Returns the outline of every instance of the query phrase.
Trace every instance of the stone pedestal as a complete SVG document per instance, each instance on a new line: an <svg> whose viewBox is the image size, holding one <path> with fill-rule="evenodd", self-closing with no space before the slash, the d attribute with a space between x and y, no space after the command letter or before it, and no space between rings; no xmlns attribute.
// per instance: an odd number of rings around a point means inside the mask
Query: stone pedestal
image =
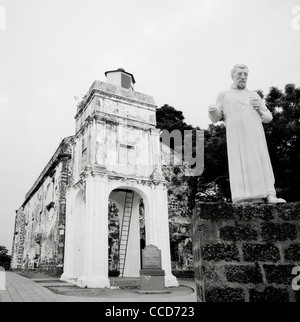
<svg viewBox="0 0 300 322"><path fill-rule="evenodd" d="M139 293L169 293L165 288L165 272L162 268L161 259L161 252L156 246L152 245L148 245L142 252L142 265L143 269L140 272L140 288Z"/></svg>
<svg viewBox="0 0 300 322"><path fill-rule="evenodd" d="M165 271L163 270L156 270L144 269L140 271L140 288L139 293L168 293L170 292L165 289L165 280L164 282Z"/></svg>
<svg viewBox="0 0 300 322"><path fill-rule="evenodd" d="M193 245L195 276L197 289L197 302L300 302L299 278L296 274L300 271L300 203L274 204L243 204L239 205L227 203L197 203L195 209L192 222L193 232Z"/></svg>

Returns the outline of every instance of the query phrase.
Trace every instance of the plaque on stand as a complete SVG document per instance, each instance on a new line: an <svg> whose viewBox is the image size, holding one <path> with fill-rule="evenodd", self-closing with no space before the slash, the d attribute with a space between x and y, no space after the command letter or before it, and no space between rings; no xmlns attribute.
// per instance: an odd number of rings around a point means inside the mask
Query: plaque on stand
<svg viewBox="0 0 300 322"><path fill-rule="evenodd" d="M142 251L142 268L140 271L140 288L139 293L170 293L166 289L164 280L165 272L162 268L161 259L161 251L156 246L152 245L148 245Z"/></svg>

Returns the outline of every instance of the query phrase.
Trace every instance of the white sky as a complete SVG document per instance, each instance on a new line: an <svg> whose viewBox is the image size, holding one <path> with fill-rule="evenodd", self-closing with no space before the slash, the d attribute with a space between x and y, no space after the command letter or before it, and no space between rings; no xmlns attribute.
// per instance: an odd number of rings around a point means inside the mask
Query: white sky
<svg viewBox="0 0 300 322"><path fill-rule="evenodd" d="M218 92L229 87L231 83L230 71L235 63L246 63L250 69L248 84L249 89L263 89L265 94L272 85L282 89L286 83L293 83L300 87L300 30L292 29L292 20L297 17L291 14L293 8L300 5L300 0L108 0L0 0L0 9L4 8L6 15L6 30L0 30L0 109L1 113L0 144L1 153L0 182L0 245L5 245L11 252L15 212L22 204L26 194L57 148L62 138L74 134L76 105L74 95L85 94L94 80L105 81L104 71L122 67L136 78L135 90L153 96L158 107L168 104L183 112L187 123L204 128L208 127L207 106L214 102Z"/></svg>

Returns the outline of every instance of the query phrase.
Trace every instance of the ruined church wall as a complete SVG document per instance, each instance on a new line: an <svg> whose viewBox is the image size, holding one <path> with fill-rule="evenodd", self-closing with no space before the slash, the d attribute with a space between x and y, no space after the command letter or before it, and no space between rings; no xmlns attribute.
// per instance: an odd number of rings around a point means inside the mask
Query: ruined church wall
<svg viewBox="0 0 300 322"><path fill-rule="evenodd" d="M12 269L21 269L24 257L28 254L30 261L30 269L34 268L56 272L62 269L63 265L64 243L65 219L65 209L66 205L65 196L70 170L70 150L70 146L62 144L45 169L46 170L35 183L33 187L26 196L26 200L16 213L15 226L12 255Z"/></svg>
<svg viewBox="0 0 300 322"><path fill-rule="evenodd" d="M17 225L15 233L20 234L19 241L15 247L19 247L23 248L22 257L23 259L28 253L31 264L39 257L39 266L50 265L57 262L58 238L57 229L58 225L59 211L60 179L62 168L62 164L61 163L56 166L54 176L48 176L41 186L26 204L26 205L19 210L18 215ZM20 265L20 252L16 251L19 255L17 263L17 268L21 268Z"/></svg>

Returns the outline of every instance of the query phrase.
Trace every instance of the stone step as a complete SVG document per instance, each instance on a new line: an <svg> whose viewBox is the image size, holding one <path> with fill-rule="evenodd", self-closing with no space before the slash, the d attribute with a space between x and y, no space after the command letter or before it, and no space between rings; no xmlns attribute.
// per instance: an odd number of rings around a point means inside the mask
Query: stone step
<svg viewBox="0 0 300 322"><path fill-rule="evenodd" d="M138 287L140 284L140 278L138 277L131 278L123 277L125 278L119 277L110 277L110 284L111 286L124 287Z"/></svg>
<svg viewBox="0 0 300 322"><path fill-rule="evenodd" d="M74 284L69 283L65 282L47 282L45 283L39 282L39 285L46 287L74 287Z"/></svg>

